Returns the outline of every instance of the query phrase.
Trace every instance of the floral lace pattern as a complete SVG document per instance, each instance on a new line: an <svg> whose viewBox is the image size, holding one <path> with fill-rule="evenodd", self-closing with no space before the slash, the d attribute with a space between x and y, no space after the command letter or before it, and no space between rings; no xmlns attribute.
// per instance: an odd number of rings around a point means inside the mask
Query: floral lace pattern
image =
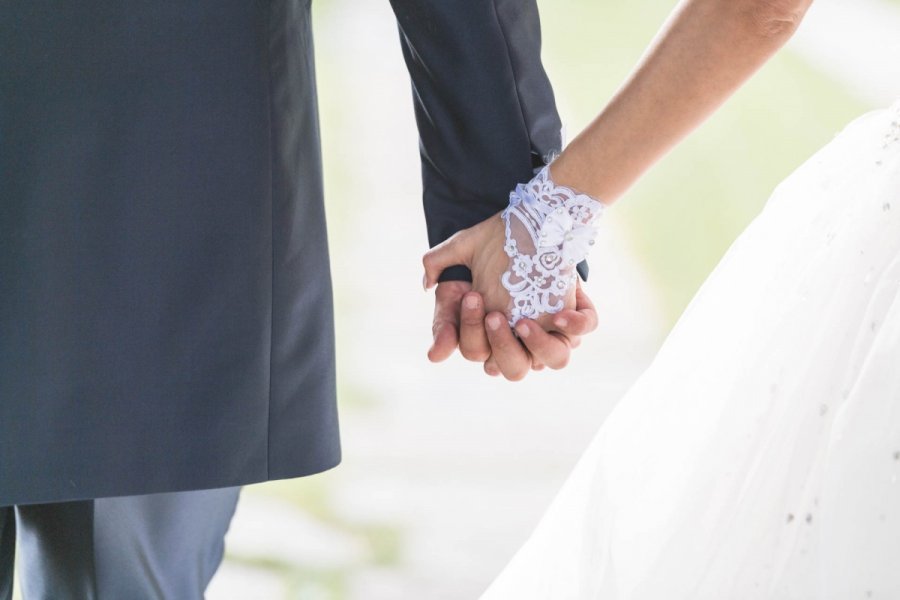
<svg viewBox="0 0 900 600"><path fill-rule="evenodd" d="M535 318L543 313L555 313L562 310L567 293L577 278L575 266L586 257L595 240L597 230L593 223L601 216L604 207L600 202L588 196L554 184L549 175L549 166L545 166L529 183L519 185L510 194L510 204L502 214L505 224L506 243L504 250L510 259L508 270L501 276L501 282L511 297L509 324L513 327L521 318Z"/></svg>

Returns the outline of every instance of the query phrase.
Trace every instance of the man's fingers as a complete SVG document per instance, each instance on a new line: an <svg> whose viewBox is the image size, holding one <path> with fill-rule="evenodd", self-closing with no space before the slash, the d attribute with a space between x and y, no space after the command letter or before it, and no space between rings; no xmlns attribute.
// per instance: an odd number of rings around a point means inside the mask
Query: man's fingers
<svg viewBox="0 0 900 600"><path fill-rule="evenodd" d="M432 329L434 341L428 353L428 358L433 362L439 362L448 358L458 345L459 335L460 303L465 293L471 290L471 284L463 281L450 281L439 284L435 292L435 306Z"/></svg>
<svg viewBox="0 0 900 600"><path fill-rule="evenodd" d="M492 377L496 377L502 374L501 373L500 369L496 362L496 360L492 355L484 364L484 369L485 373Z"/></svg>
<svg viewBox="0 0 900 600"><path fill-rule="evenodd" d="M433 327L434 341L428 352L428 359L432 362L440 362L447 359L451 355L458 345L457 328L455 323L450 321L437 321Z"/></svg>
<svg viewBox="0 0 900 600"><path fill-rule="evenodd" d="M512 381L518 381L525 377L531 367L531 358L523 346L514 335L503 314L498 312L492 312L486 317L485 322L492 353L492 357L503 376Z"/></svg>
<svg viewBox="0 0 900 600"><path fill-rule="evenodd" d="M516 324L516 331L520 338L531 354L535 362L545 365L552 369L562 369L568 364L571 354L570 344L564 336L544 331L535 321L523 320Z"/></svg>
<svg viewBox="0 0 900 600"><path fill-rule="evenodd" d="M576 288L575 294L576 298L576 309L566 309L555 315L552 322L555 329L571 339L576 336L582 336L595 330L598 324L598 317L594 306L590 299L579 284Z"/></svg>
<svg viewBox="0 0 900 600"><path fill-rule="evenodd" d="M468 360L479 362L484 362L491 356L491 350L485 329L485 315L482 297L476 292L470 292L463 297L460 318L460 328L459 345L461 353Z"/></svg>
<svg viewBox="0 0 900 600"><path fill-rule="evenodd" d="M576 302L575 311L586 319L584 324L586 328L583 332L583 334L589 333L595 330L598 325L598 318L595 307L593 303L585 291L580 283L578 283L575 290Z"/></svg>
<svg viewBox="0 0 900 600"><path fill-rule="evenodd" d="M423 279L423 285L426 290L436 285L441 274L446 269L455 265L468 265L471 261L470 253L466 246L466 236L459 232L427 252L422 259L425 272Z"/></svg>
<svg viewBox="0 0 900 600"><path fill-rule="evenodd" d="M580 336L589 333L593 329L591 320L588 316L571 309L568 309L561 312L553 318L552 323L553 328L568 337Z"/></svg>

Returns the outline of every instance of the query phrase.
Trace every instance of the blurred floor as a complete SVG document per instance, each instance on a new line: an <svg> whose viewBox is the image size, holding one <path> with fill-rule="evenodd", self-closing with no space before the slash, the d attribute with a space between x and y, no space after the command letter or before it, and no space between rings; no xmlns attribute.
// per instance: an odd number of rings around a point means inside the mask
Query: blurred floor
<svg viewBox="0 0 900 600"><path fill-rule="evenodd" d="M523 541L613 404L650 361L665 328L654 288L627 244L627 234L612 210L606 218L587 287L601 314L601 330L587 338L564 373L536 373L519 385L490 379L458 357L438 366L426 362L433 297L420 291L420 256L426 247L420 204L419 164L409 85L388 3L330 0L317 7L316 35L338 327L344 462L335 472L303 480L247 488L227 540L229 555L207 594L211 600L255 598L452 599L475 598ZM796 45L805 56L819 56L826 67L827 32L800 38Z"/></svg>

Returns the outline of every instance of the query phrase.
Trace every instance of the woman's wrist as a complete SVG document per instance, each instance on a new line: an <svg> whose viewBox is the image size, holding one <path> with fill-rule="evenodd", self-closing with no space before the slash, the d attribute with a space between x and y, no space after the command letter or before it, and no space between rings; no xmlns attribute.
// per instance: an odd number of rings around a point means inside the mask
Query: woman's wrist
<svg viewBox="0 0 900 600"><path fill-rule="evenodd" d="M551 179L557 184L599 200L606 206L610 205L623 194L632 182L630 177L627 153L614 151L611 147L619 141L616 132L598 119L571 142L549 166ZM592 143L600 135L609 142L601 145ZM605 129L601 135L600 129Z"/></svg>
<svg viewBox="0 0 900 600"><path fill-rule="evenodd" d="M510 195L510 204L502 214L505 225L505 251L509 259L509 267L500 280L511 297L510 324L514 325L520 318L534 318L545 313L556 313L564 307L565 300L575 282L575 266L586 257L594 243L597 231L594 225L605 207L598 200L565 186L559 185L551 176L549 167L545 167L529 182L518 186Z"/></svg>

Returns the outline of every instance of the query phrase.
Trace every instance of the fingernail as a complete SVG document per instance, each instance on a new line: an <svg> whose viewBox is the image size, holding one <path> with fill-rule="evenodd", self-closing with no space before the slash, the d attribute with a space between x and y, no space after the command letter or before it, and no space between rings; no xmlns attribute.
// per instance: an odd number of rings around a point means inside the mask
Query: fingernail
<svg viewBox="0 0 900 600"><path fill-rule="evenodd" d="M427 273L423 275L422 280L422 285L424 290L427 291L428 287L427 283L428 283L427 277Z"/></svg>
<svg viewBox="0 0 900 600"><path fill-rule="evenodd" d="M489 328L493 331L498 331L502 323L500 318L496 315L492 315L487 318L487 324Z"/></svg>
<svg viewBox="0 0 900 600"><path fill-rule="evenodd" d="M568 323L567 319L562 317L555 320L555 324L559 327L566 327Z"/></svg>
<svg viewBox="0 0 900 600"><path fill-rule="evenodd" d="M520 323L516 328L518 335L523 338L527 338L530 333L528 326L524 323Z"/></svg>
<svg viewBox="0 0 900 600"><path fill-rule="evenodd" d="M475 296L470 296L465 299L464 303L466 308L471 309L476 309L478 306L478 300Z"/></svg>

